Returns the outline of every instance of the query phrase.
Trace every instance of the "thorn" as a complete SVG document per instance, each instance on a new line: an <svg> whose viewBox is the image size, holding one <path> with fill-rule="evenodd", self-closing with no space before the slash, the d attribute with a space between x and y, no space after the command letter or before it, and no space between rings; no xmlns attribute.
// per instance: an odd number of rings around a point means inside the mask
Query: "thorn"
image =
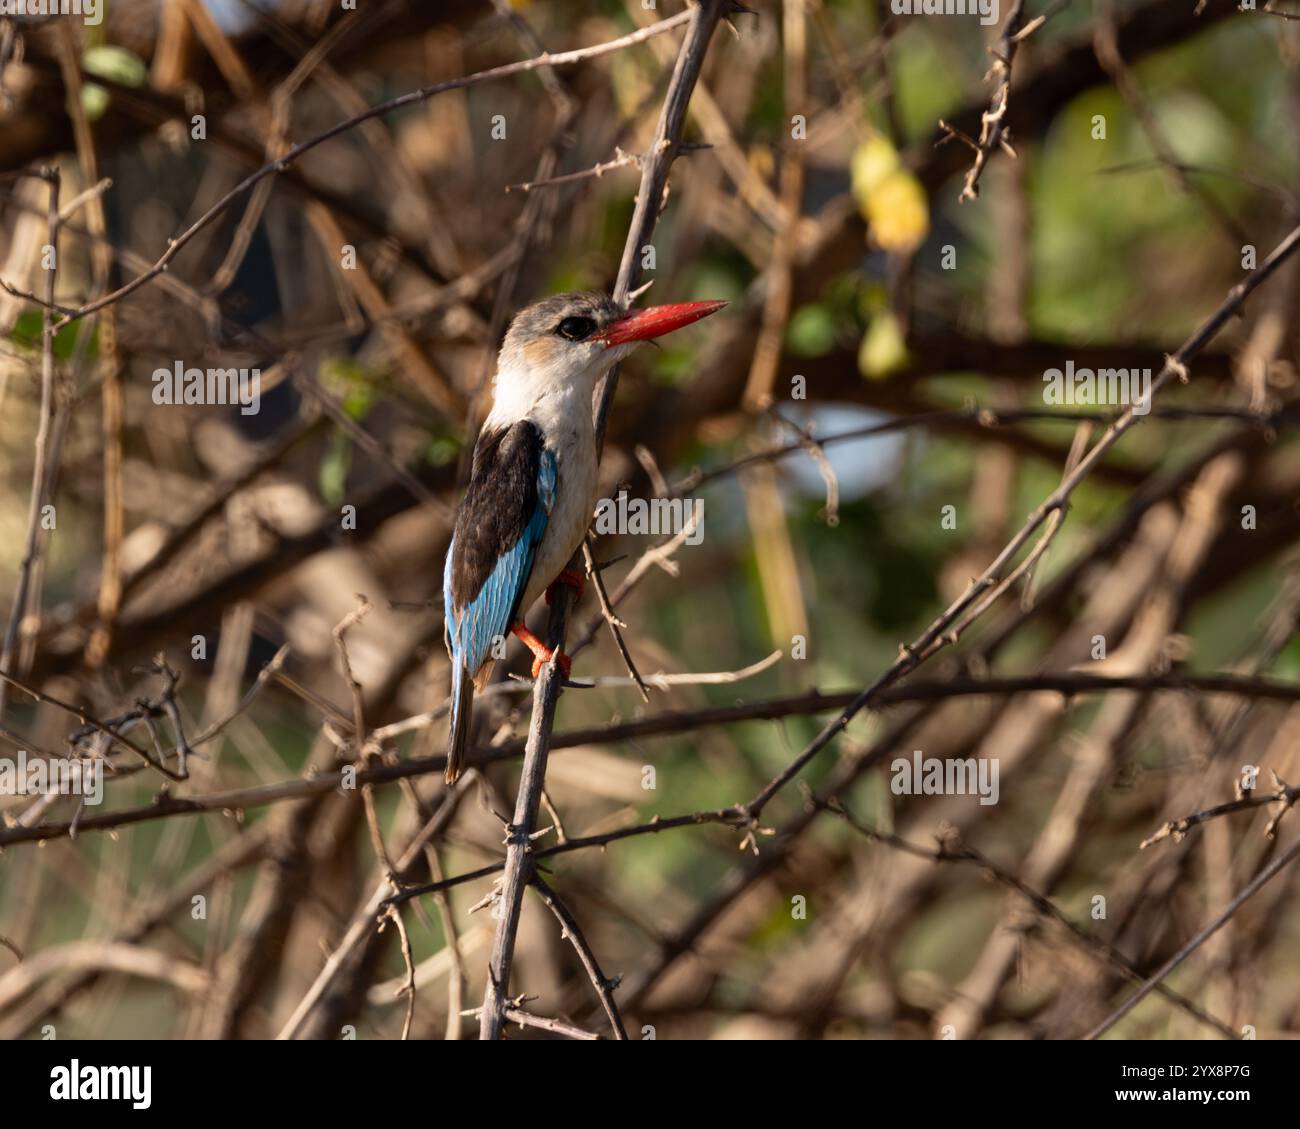
<svg viewBox="0 0 1300 1129"><path fill-rule="evenodd" d="M493 890L477 903L469 908L468 913L472 915L482 909L491 905L498 899L499 895L497 891Z"/></svg>
<svg viewBox="0 0 1300 1129"><path fill-rule="evenodd" d="M636 289L630 292L628 296L627 303L629 306L637 300L653 286L655 280L652 279Z"/></svg>

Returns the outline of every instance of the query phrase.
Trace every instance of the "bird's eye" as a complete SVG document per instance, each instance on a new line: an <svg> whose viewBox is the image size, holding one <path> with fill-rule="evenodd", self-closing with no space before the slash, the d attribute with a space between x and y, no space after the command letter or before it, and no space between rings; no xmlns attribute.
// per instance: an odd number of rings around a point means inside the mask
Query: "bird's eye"
<svg viewBox="0 0 1300 1129"><path fill-rule="evenodd" d="M555 331L558 335L572 341L581 341L590 336L596 330L596 324L594 320L588 317L576 316L565 318L560 322Z"/></svg>

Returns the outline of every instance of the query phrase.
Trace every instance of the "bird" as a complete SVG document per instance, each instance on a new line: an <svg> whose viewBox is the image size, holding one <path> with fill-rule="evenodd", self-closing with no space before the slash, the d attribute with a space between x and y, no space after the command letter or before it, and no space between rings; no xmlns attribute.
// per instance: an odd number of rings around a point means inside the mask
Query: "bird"
<svg viewBox="0 0 1300 1129"><path fill-rule="evenodd" d="M457 514L443 569L444 637L452 668L446 782L454 783L465 765L474 692L485 687L508 634L516 635L533 653L533 678L553 659L566 679L570 675L569 657L553 651L524 626L524 615L544 591L550 603L554 584L568 584L580 595L586 580L567 565L584 540L597 499L599 455L591 407L597 381L639 345L709 316L726 305L726 301L702 301L629 309L602 293L570 292L547 297L522 309L511 322L499 352L492 387L492 404L474 445L470 478Z"/></svg>

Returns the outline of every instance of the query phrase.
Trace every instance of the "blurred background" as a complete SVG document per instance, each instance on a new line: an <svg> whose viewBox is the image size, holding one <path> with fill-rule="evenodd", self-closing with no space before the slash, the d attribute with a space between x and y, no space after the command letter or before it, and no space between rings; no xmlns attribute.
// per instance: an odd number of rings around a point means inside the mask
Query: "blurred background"
<svg viewBox="0 0 1300 1129"><path fill-rule="evenodd" d="M382 100L519 59L601 43L685 10L684 0L523 0L366 3L112 0L102 19L0 18L0 611L13 678L0 719L0 757L94 755L107 761L105 803L0 795L0 1035L116 1038L399 1037L407 1021L407 966L397 925L375 926L387 885L366 808L404 885L456 878L498 862L532 699L516 681L476 705L485 765L452 790L441 783L448 673L440 620L442 560L503 327L521 305L558 290L612 288L681 30L585 61L443 92L352 128L238 194L146 284L60 329L42 358L51 167L60 175L55 305L75 309L137 278L251 171ZM1104 427L1110 407L1045 405L1043 372L1067 365L1154 371L1297 222L1300 33L1294 19L1217 0L1028 4L1005 119L1010 150L994 146L973 199L959 200L998 81L989 52L1003 33L968 16L906 16L863 0L756 1L713 36L643 278L652 303L729 298L728 309L624 365L602 464L602 496L702 498L701 543L638 535L599 537L593 548L649 701L631 682L590 584L570 625L575 679L599 684L563 694L547 779L544 847L749 801L980 574ZM864 711L761 809L759 833L703 822L554 853L546 872L610 978L633 1038L1071 1038L1086 1033L1240 892L1296 833L1297 733L1297 616L1296 267L1290 259L1090 474L1034 564L878 711ZM1114 1029L1143 1038L1300 1034L1300 919L1290 866ZM490 872L400 906L416 984L411 1037L470 1037L493 931ZM513 984L537 1013L606 1033L589 977L542 900L527 897ZM999 797L897 794L891 762L913 754L998 762ZM155 402L153 372L176 367L259 369L260 409ZM963 681L1082 673L1165 680L1165 690L948 692ZM335 787L330 774L358 762L384 777L368 789ZM1169 682L1227 671L1239 677L1232 695ZM1143 847L1166 823L1237 803ZM527 654L512 642L507 673L527 679ZM365 714L359 743L344 653Z"/></svg>

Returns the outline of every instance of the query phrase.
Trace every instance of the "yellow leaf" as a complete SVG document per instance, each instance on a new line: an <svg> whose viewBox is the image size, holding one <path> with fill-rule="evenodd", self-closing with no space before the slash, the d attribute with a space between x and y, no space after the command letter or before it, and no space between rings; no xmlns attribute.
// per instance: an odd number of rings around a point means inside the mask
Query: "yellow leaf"
<svg viewBox="0 0 1300 1129"><path fill-rule="evenodd" d="M852 190L871 235L881 248L892 253L907 253L916 249L927 235L929 226L928 202L920 181L902 165L898 152L886 137L875 134L856 149L851 162Z"/></svg>
<svg viewBox="0 0 1300 1129"><path fill-rule="evenodd" d="M881 312L874 317L862 339L858 355L859 372L865 377L873 380L882 379L906 365L908 356L904 340L897 320L891 312Z"/></svg>
<svg viewBox="0 0 1300 1129"><path fill-rule="evenodd" d="M877 133L856 149L851 161L851 172L853 193L860 205L864 206L871 193L891 174L901 166L897 151L887 138Z"/></svg>
<svg viewBox="0 0 1300 1129"><path fill-rule="evenodd" d="M892 253L907 253L913 251L924 241L929 229L928 202L923 188L917 178L905 169L899 168L885 178L881 184L871 193L864 211L871 234L882 249Z"/></svg>

